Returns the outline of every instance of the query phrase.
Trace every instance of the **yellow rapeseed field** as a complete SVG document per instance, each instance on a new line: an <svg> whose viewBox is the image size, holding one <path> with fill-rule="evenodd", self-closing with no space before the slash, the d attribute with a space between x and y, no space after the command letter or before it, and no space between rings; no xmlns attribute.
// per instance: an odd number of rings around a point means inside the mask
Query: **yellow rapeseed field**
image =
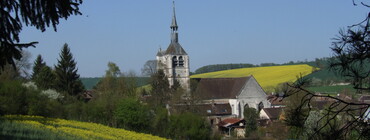
<svg viewBox="0 0 370 140"><path fill-rule="evenodd" d="M275 66L263 67L245 68L228 70L206 73L202 74L192 75L191 78L225 78L244 77L253 75L258 82L262 87L264 90L269 91L273 90L276 86L282 83L289 82L295 82L300 75L305 76L312 73L315 70L317 70L317 68L304 64L300 65L293 65Z"/></svg>
<svg viewBox="0 0 370 140"><path fill-rule="evenodd" d="M61 136L65 135L77 138L78 139L94 139L121 140L125 139L134 140L166 140L163 138L147 134L139 133L122 129L108 127L100 124L76 121L60 119L40 117L40 116L13 115L12 115L7 115L3 117L16 123L20 123L26 125L31 125L35 129L47 129L59 134Z"/></svg>

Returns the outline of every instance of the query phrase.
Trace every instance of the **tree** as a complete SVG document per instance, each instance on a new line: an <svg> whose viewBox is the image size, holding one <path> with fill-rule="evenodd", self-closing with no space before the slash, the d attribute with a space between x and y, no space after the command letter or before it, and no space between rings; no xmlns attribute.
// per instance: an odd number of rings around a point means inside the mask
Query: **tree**
<svg viewBox="0 0 370 140"><path fill-rule="evenodd" d="M146 62L141 70L142 71L142 75L145 76L150 76L156 73L157 69L157 61L155 60L150 60L146 61Z"/></svg>
<svg viewBox="0 0 370 140"><path fill-rule="evenodd" d="M42 68L46 66L46 64L43 60L42 56L39 54L36 59L34 63L33 72L32 76L31 77L32 80L34 80L40 72Z"/></svg>
<svg viewBox="0 0 370 140"><path fill-rule="evenodd" d="M30 78L30 76L29 71L31 67L31 63L29 62L31 55L32 54L28 51L25 50L21 51L22 57L20 60L16 60L15 63L16 69L19 73L20 74L19 76L26 79Z"/></svg>
<svg viewBox="0 0 370 140"><path fill-rule="evenodd" d="M49 66L43 66L39 72L34 79L34 81L38 88L46 90L47 89L52 89L54 88L54 84L56 77L52 70Z"/></svg>
<svg viewBox="0 0 370 140"><path fill-rule="evenodd" d="M106 70L106 75L104 76L109 77L117 77L121 75L121 73L119 68L116 64L112 62L108 62L108 70Z"/></svg>
<svg viewBox="0 0 370 140"><path fill-rule="evenodd" d="M211 130L210 125L206 122L204 118L195 114L188 112L186 112L188 113L171 115L170 118L170 125L167 131L171 133L169 135L171 139L178 139L189 140L187 139L196 140L205 140L210 139Z"/></svg>
<svg viewBox="0 0 370 140"><path fill-rule="evenodd" d="M52 26L56 32L56 27L59 23L60 18L66 19L72 15L81 15L79 9L79 5L82 4L82 0L59 0L55 1L35 0L30 1L14 0L2 0L0 3L0 14L1 18L0 27L0 69L4 69L5 64L10 64L16 67L15 60L20 60L22 56L21 50L30 46L35 47L36 42L23 43L19 43L20 41L19 35L22 29L22 25L24 24L27 26L34 26L37 30L45 31L47 27Z"/></svg>
<svg viewBox="0 0 370 140"><path fill-rule="evenodd" d="M257 112L255 108L251 108L247 107L244 110L244 118L246 122L245 126L246 137L250 136L250 135L253 131L257 130L257 121L258 117L259 117Z"/></svg>
<svg viewBox="0 0 370 140"><path fill-rule="evenodd" d="M23 57L19 60L14 61L16 66L16 70L12 65L8 64L7 64L2 68L4 69L0 69L0 80L8 80L23 79L27 79L29 76L28 72L30 68L31 64L29 63L29 59L31 56L30 52L26 51L22 51L21 53L25 56Z"/></svg>
<svg viewBox="0 0 370 140"><path fill-rule="evenodd" d="M168 80L163 70L158 70L158 72L151 76L151 85L152 89L151 94L151 103L156 107L162 106L163 108L167 104L170 99L170 93L171 91Z"/></svg>
<svg viewBox="0 0 370 140"><path fill-rule="evenodd" d="M308 83L308 79L299 78L297 82L289 85L291 90L284 92L283 98L289 97L293 95L299 94L303 95L300 101L300 105L293 109L297 112L306 111L310 114L315 110L311 107L314 101L319 98L329 100L333 101L328 104L323 113L318 115L318 121L316 121L314 126L309 126L313 129L307 139L318 139L322 138L339 139L370 139L370 127L365 118L370 116L370 114L365 114L370 107L370 103L365 103L352 100L345 100L337 97L326 95L316 94L306 89ZM330 70L336 72L337 75L345 77L351 80L354 87L360 93L363 91L370 91L370 68L369 70L370 62L370 13L369 13L365 20L357 24L350 26L348 29L339 31L339 36L334 39L331 48L334 54L334 55L329 64ZM303 122L307 122L310 115L306 115L302 116ZM361 5L370 8L370 5L361 2ZM353 4L357 5L355 0L353 0Z"/></svg>
<svg viewBox="0 0 370 140"><path fill-rule="evenodd" d="M82 83L79 78L79 74L77 74L76 62L75 62L68 46L68 44L64 44L60 54L60 60L59 58L58 63L55 67L56 77L56 81L55 85L57 90L61 92L66 92L70 95L76 95L84 90Z"/></svg>
<svg viewBox="0 0 370 140"><path fill-rule="evenodd" d="M115 117L117 118L119 126L129 130L132 130L138 132L149 132L150 129L151 131L151 124L150 124L152 116L149 110L149 107L146 106L141 104L138 100L131 98L125 98L119 103L116 111L115 112Z"/></svg>

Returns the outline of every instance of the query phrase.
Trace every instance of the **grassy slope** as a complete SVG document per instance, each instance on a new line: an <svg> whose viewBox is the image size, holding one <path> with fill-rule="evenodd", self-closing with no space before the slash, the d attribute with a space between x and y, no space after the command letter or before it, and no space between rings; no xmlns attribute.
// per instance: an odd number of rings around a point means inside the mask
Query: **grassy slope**
<svg viewBox="0 0 370 140"><path fill-rule="evenodd" d="M38 116L25 116L7 115L0 118L0 137L12 139L62 139L60 140L77 139L85 140L92 139L122 139L145 140L160 140L165 139L159 137L146 134L129 131L123 129L113 128L99 124L66 120L60 119L50 118L46 118Z"/></svg>
<svg viewBox="0 0 370 140"><path fill-rule="evenodd" d="M278 84L288 82L293 82L297 80L297 76L301 76L299 75L305 76L311 73L315 68L311 66L304 64L300 65L294 65L274 66L264 67L246 68L236 69L221 71L207 73L195 75L192 75L191 78L222 78L243 77L253 75L262 87L265 90L269 91L274 89Z"/></svg>
<svg viewBox="0 0 370 140"><path fill-rule="evenodd" d="M346 90L351 93L355 93L356 91L353 87L352 85L338 85L334 86L321 86L309 87L308 89L314 92L326 93L331 94L337 94Z"/></svg>

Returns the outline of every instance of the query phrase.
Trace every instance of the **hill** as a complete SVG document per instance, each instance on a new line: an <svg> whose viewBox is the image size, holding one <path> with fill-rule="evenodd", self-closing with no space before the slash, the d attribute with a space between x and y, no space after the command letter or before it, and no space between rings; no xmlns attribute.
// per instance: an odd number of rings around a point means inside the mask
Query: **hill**
<svg viewBox="0 0 370 140"><path fill-rule="evenodd" d="M94 139L119 139L142 140L165 140L165 138L162 138L148 134L139 133L122 129L108 127L100 124L67 120L51 118L47 118L38 116L27 116L9 115L5 115L7 116L0 117L1 121L0 126L0 138L9 139L56 139L60 140L77 139L85 140Z"/></svg>
<svg viewBox="0 0 370 140"><path fill-rule="evenodd" d="M273 66L263 67L245 68L228 70L213 72L194 75L191 76L191 78L223 78L242 77L249 76L253 75L265 91L271 91L275 89L279 84L287 82L294 82L296 81L298 76L305 76L311 74L312 72L317 70L317 68L310 66L306 64L302 64L300 65L295 65Z"/></svg>
<svg viewBox="0 0 370 140"><path fill-rule="evenodd" d="M93 78L80 78L81 81L87 90L88 90L92 89L95 85L99 83L99 81L103 78L99 77L95 77ZM135 77L135 80L138 87L143 86L148 84L149 82L150 77Z"/></svg>

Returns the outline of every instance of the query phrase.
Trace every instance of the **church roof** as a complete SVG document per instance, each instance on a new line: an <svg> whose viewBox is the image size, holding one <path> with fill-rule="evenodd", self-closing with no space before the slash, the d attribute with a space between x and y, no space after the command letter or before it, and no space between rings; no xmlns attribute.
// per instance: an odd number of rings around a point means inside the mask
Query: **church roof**
<svg viewBox="0 0 370 140"><path fill-rule="evenodd" d="M211 100L212 99L235 99L240 93L246 83L251 77L250 75L249 77L231 78L204 78L200 79L198 86L196 90L196 93L202 97L199 98Z"/></svg>
<svg viewBox="0 0 370 140"><path fill-rule="evenodd" d="M180 44L177 42L171 42L166 51L165 50L165 54L176 55L187 55L187 54Z"/></svg>
<svg viewBox="0 0 370 140"><path fill-rule="evenodd" d="M166 51L163 51L161 50L157 52L157 56L164 56Z"/></svg>

